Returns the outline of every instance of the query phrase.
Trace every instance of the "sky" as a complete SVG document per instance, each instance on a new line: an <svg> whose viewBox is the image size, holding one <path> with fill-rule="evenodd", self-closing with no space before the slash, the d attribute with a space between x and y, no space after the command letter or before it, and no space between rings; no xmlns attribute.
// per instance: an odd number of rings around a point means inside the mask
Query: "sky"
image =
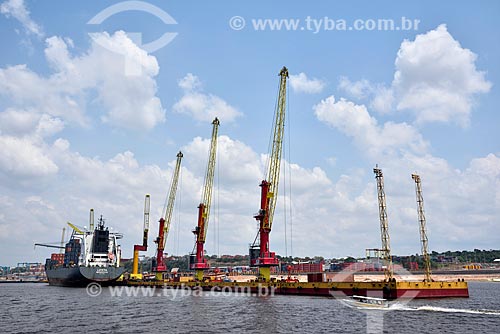
<svg viewBox="0 0 500 334"><path fill-rule="evenodd" d="M278 91L280 69L285 65L289 69L284 150L278 199L271 237L271 250L284 256L360 257L366 249L381 247L377 194L373 168L378 164L384 176L392 254L407 255L421 252L413 173L421 175L430 251L493 249L500 248L500 151L499 116L500 3L493 1L314 1L77 1L1 0L0 11L0 265L14 265L19 262L42 262L53 250L34 246L34 242L57 243L68 220L81 227L88 226L89 209L104 217L109 227L124 234L121 244L124 258L132 257L133 245L142 242L144 194L151 194L151 223L148 256L154 255L156 237L178 150L185 154L166 252L178 256L192 252L197 214L207 162L212 119L217 116L220 122L213 200L205 249L209 255L246 254L258 231L254 215L259 208L260 183L266 173L269 140Z"/></svg>

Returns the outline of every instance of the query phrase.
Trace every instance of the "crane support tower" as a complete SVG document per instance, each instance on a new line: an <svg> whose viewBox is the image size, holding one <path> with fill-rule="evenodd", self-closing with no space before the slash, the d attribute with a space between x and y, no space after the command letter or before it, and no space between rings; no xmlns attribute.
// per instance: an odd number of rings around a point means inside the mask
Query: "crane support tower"
<svg viewBox="0 0 500 334"><path fill-rule="evenodd" d="M138 271L139 265L139 251L147 251L148 234L149 228L150 204L150 195L146 193L145 198L144 212L143 235L143 241L142 245L134 245L133 260L132 272L130 275L130 279L137 280L142 280L142 274ZM93 211L92 214L93 217Z"/></svg>
<svg viewBox="0 0 500 334"><path fill-rule="evenodd" d="M177 157L175 168L171 180L169 193L165 203L162 216L159 221L159 229L158 236L155 241L157 245L157 251L156 258L153 264L153 272L156 272L156 280L163 280L163 273L167 270L164 258L164 251L171 224L171 219L175 201L179 177L180 173L181 161L183 157L183 153L179 151L176 157Z"/></svg>
<svg viewBox="0 0 500 334"><path fill-rule="evenodd" d="M430 257L428 251L428 240L426 228L426 221L424 209L424 202L422 192L421 184L421 180L420 176L416 174L412 174L412 178L415 182L416 197L417 203L417 209L418 217L420 228L421 246L421 250L424 261L425 268L424 277L425 282L432 282L431 273L431 266Z"/></svg>
<svg viewBox="0 0 500 334"><path fill-rule="evenodd" d="M386 200L384 188L384 182L382 170L377 166L373 169L377 183L377 187L379 210L379 216L381 232L381 237L382 249L381 247L382 259L384 260L385 264L384 274L387 281L391 280L393 276L392 260L390 244L390 238L389 234L387 213L386 204Z"/></svg>
<svg viewBox="0 0 500 334"><path fill-rule="evenodd" d="M274 253L270 251L269 240L278 193L278 189L284 132L285 115L288 72L287 68L283 67L279 73L280 79L279 92L272 132L273 136L273 140L271 150L269 157L269 164L265 180L261 181L261 198L259 211L254 217L259 223L259 230L253 244L252 243L249 250L250 260L250 266L259 266L259 279L265 281L270 281L270 268L274 266L278 266L279 262Z"/></svg>
<svg viewBox="0 0 500 334"><path fill-rule="evenodd" d="M66 229L64 226L62 230L62 235L60 245L60 249L59 254L62 254L62 252L65 247L64 248L65 234Z"/></svg>
<svg viewBox="0 0 500 334"><path fill-rule="evenodd" d="M195 271L195 279L199 281L203 280L204 270L210 267L204 256L204 245L208 228L213 186L214 180L216 157L217 148L218 128L220 123L217 117L212 123L213 126L209 154L208 163L206 171L202 196L202 200L198 207L198 221L197 225L193 231L196 239L195 248L190 255L190 269Z"/></svg>

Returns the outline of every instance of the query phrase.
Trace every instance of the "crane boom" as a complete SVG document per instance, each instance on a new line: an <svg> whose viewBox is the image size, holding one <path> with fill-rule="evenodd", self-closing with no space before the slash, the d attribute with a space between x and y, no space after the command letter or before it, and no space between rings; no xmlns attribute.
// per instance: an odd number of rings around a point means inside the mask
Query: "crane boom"
<svg viewBox="0 0 500 334"><path fill-rule="evenodd" d="M431 266L430 257L428 251L428 241L426 227L426 220L424 210L424 202L422 193L421 182L420 176L416 174L412 174L412 178L415 182L416 197L417 203L417 209L418 217L420 228L421 246L421 250L424 261L425 269L424 275L424 279L427 283L432 281L431 274Z"/></svg>
<svg viewBox="0 0 500 334"><path fill-rule="evenodd" d="M216 117L212 123L213 127L209 155L207 170L206 170L204 186L203 191L203 198L200 206L204 205L203 206L203 216L202 233L199 233L198 237L198 241L204 243L206 239L207 230L210 214L213 187L215 171L216 157L217 146L218 128L220 124L219 120Z"/></svg>
<svg viewBox="0 0 500 334"><path fill-rule="evenodd" d="M34 245L35 247L38 246L51 248L64 249L66 248L64 246L60 246L47 244L39 243L35 243Z"/></svg>
<svg viewBox="0 0 500 334"><path fill-rule="evenodd" d="M278 266L278 260L275 256L275 252L270 252L269 243L269 237L271 229L277 200L283 139L286 105L286 100L288 69L284 66L279 73L280 79L278 101L275 113L272 133L273 139L271 150L269 157L269 169L267 170L266 179L261 182L261 200L259 213L254 216L259 222L259 232L254 242L250 247L250 266L259 266L259 277L266 281L270 281L270 266Z"/></svg>
<svg viewBox="0 0 500 334"><path fill-rule="evenodd" d="M280 72L280 84L277 108L276 110L275 121L273 132L273 140L269 167L266 179L269 184L268 191L268 196L269 198L267 206L267 212L264 219L263 227L267 229L271 230L277 199L280 170L284 132L284 128L286 105L286 86L288 75L288 70L284 66Z"/></svg>
<svg viewBox="0 0 500 334"><path fill-rule="evenodd" d="M392 261L390 243L390 238L389 234L387 213L383 174L381 169L377 166L372 170L375 174L376 179L377 183L377 187L379 210L379 215L381 234L382 249L381 247L382 258L386 261L386 266L384 272L386 281L389 281L393 276Z"/></svg>
<svg viewBox="0 0 500 334"><path fill-rule="evenodd" d="M80 234L85 234L82 230L73 224L69 222L66 223L76 232Z"/></svg>
<svg viewBox="0 0 500 334"><path fill-rule="evenodd" d="M198 223L193 232L196 236L195 253L192 253L190 257L190 268L196 270L196 279L201 280L203 279L203 270L209 268L209 265L204 257L204 245L208 228L212 195L215 170L216 156L217 148L218 128L220 123L217 117L212 123L213 126L209 154L208 163L205 176L202 198L202 201L198 207Z"/></svg>
<svg viewBox="0 0 500 334"><path fill-rule="evenodd" d="M133 259L132 272L130 275L130 279L135 279L142 280L142 274L140 274L138 269L139 265L139 251L147 251L148 234L149 228L150 204L150 195L146 193L145 197L144 212L143 235L143 241L142 245L134 245Z"/></svg>
<svg viewBox="0 0 500 334"><path fill-rule="evenodd" d="M177 157L176 163L173 175L172 177L170 189L167 202L166 204L166 208L164 208L163 218L165 221L163 232L163 241L162 245L164 250L165 245L169 232L171 223L171 219L175 201L180 171L181 161L183 157L183 152L179 151L176 157Z"/></svg>
<svg viewBox="0 0 500 334"><path fill-rule="evenodd" d="M163 272L166 271L166 265L163 258L166 242L169 232L171 223L171 219L174 206L180 173L181 161L183 157L183 153L179 151L176 157L177 157L176 164L172 176L169 193L163 210L163 214L159 221L159 229L158 236L155 242L157 246L156 265L153 265L153 271L156 272L156 276L157 280L161 280L163 277Z"/></svg>

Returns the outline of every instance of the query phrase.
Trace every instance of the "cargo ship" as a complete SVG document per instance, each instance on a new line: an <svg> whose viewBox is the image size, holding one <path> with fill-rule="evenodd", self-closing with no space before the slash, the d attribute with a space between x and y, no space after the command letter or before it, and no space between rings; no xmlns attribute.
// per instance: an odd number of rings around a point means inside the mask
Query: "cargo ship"
<svg viewBox="0 0 500 334"><path fill-rule="evenodd" d="M101 216L94 230L92 225L90 231L82 231L72 224L73 230L70 240L65 244L64 254L52 254L50 259L46 259L45 269L49 285L75 287L80 287L88 285L89 283L96 282L104 286L112 284L124 273L125 268L120 267L121 251L117 241L123 237L122 233L112 232L105 226L104 220Z"/></svg>

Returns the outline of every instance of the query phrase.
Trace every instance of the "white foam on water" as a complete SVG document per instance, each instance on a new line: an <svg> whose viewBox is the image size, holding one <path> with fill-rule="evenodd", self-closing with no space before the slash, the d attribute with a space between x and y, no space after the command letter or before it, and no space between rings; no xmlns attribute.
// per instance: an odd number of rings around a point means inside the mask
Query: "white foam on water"
<svg viewBox="0 0 500 334"><path fill-rule="evenodd" d="M451 308L441 307L426 305L418 307L408 307L407 305L398 303L390 304L389 310L408 311L423 311L434 312L455 313L478 314L495 315L500 316L500 310L468 309Z"/></svg>
<svg viewBox="0 0 500 334"><path fill-rule="evenodd" d="M481 310L467 309L447 308L443 307L427 306L422 306L415 309L418 311L430 311L439 312L454 313L458 313L479 314L483 314L496 315L500 316L500 310Z"/></svg>

